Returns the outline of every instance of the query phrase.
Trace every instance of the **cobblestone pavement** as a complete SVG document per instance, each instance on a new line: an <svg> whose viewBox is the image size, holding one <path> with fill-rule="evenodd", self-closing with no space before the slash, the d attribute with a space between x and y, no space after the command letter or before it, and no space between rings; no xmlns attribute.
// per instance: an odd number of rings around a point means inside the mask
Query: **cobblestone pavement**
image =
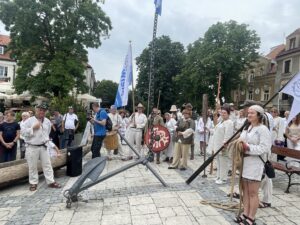
<svg viewBox="0 0 300 225"><path fill-rule="evenodd" d="M82 193L83 198L88 200L88 202L73 203L71 210L66 208L65 200L62 194L63 190L49 189L41 175L41 181L36 192L30 192L26 183L16 185L0 191L0 225L16 225L20 224L41 225L94 225L98 224L137 225L157 224L172 225L180 224L189 225L221 225L234 224L235 212L215 208L201 203L202 200L214 200L220 202L228 202L226 195L229 191L229 184L219 186L214 183L214 175L208 175L207 179L200 176L189 185L185 185L185 180L202 164L203 158L197 155L194 160L189 162L189 169L185 171L167 170L168 163L155 164L151 163L154 168L162 177L169 186L164 188L159 181L142 165L134 167L90 188ZM274 186L272 208L259 209L257 215L257 224L282 224L286 225L293 224L300 224L300 186L292 186L290 195L284 193L287 182L287 176L277 171L277 177L273 180ZM78 179L65 176L65 169L60 169L57 180L67 189ZM103 174L118 168L127 163L117 159L108 162ZM295 175L294 180L300 182L300 177ZM91 158L89 153L84 160Z"/></svg>

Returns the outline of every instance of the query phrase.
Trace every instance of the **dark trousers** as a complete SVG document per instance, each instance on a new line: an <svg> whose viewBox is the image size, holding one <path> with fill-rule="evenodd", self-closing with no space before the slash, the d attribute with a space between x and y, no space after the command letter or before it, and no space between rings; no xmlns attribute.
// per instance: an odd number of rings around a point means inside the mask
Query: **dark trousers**
<svg viewBox="0 0 300 225"><path fill-rule="evenodd" d="M15 145L11 148L10 149L3 146L2 145L4 157L4 162L7 162L16 160L17 150L17 144L13 144Z"/></svg>
<svg viewBox="0 0 300 225"><path fill-rule="evenodd" d="M71 129L65 129L63 136L62 143L61 147L62 149L66 147L71 147L72 145L72 143L74 139L75 131Z"/></svg>
<svg viewBox="0 0 300 225"><path fill-rule="evenodd" d="M22 139L20 139L20 158L23 159L25 158L25 154L26 150L25 141Z"/></svg>
<svg viewBox="0 0 300 225"><path fill-rule="evenodd" d="M105 137L105 135L103 136L94 136L91 148L92 154L92 158L100 157L101 155L100 151L102 146L103 141Z"/></svg>

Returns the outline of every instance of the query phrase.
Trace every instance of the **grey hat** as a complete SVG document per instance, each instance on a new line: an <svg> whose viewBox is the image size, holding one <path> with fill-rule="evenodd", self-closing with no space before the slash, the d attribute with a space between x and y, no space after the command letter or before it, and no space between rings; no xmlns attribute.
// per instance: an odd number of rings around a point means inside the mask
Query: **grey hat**
<svg viewBox="0 0 300 225"><path fill-rule="evenodd" d="M239 106L245 108L245 107L249 107L253 105L257 105L262 106L263 104L261 102L252 100L245 100L243 104Z"/></svg>

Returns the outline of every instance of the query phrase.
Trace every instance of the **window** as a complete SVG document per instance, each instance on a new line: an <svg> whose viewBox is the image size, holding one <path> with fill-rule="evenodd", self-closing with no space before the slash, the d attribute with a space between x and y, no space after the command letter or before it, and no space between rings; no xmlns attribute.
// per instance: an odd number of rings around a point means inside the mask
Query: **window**
<svg viewBox="0 0 300 225"><path fill-rule="evenodd" d="M0 46L0 54L3 55L4 53L4 47L2 46Z"/></svg>
<svg viewBox="0 0 300 225"><path fill-rule="evenodd" d="M271 62L270 68L269 72L271 73L276 72L276 64L273 62Z"/></svg>
<svg viewBox="0 0 300 225"><path fill-rule="evenodd" d="M292 49L296 47L296 38L291 38L290 40L290 44L289 49Z"/></svg>
<svg viewBox="0 0 300 225"><path fill-rule="evenodd" d="M253 81L255 76L254 77L254 73L251 73L249 76L249 77L248 81L251 82Z"/></svg>
<svg viewBox="0 0 300 225"><path fill-rule="evenodd" d="M7 77L7 74L8 68L3 66L0 66L0 78L1 76L4 77L2 76Z"/></svg>
<svg viewBox="0 0 300 225"><path fill-rule="evenodd" d="M291 60L288 60L284 61L284 73L290 73L291 69Z"/></svg>
<svg viewBox="0 0 300 225"><path fill-rule="evenodd" d="M249 100L253 100L253 90L249 90L248 93L248 98Z"/></svg>
<svg viewBox="0 0 300 225"><path fill-rule="evenodd" d="M263 100L266 101L268 101L270 96L270 92L268 88L267 90L264 90Z"/></svg>
<svg viewBox="0 0 300 225"><path fill-rule="evenodd" d="M282 93L282 100L288 100L289 99L289 95Z"/></svg>

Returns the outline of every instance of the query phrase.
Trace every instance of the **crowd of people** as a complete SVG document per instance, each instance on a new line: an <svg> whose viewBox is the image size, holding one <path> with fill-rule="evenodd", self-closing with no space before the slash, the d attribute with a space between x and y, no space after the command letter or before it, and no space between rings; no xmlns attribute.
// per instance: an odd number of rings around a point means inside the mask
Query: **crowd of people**
<svg viewBox="0 0 300 225"><path fill-rule="evenodd" d="M144 106L140 103L136 106L136 111L130 115L123 109L118 110L113 104L108 110L101 108L98 103L93 103L92 108L94 113L88 118L92 128L91 132L93 139L91 148L92 158L101 156L101 150L103 143L107 151L108 161L117 158L126 161L136 158L132 151L127 151L125 145L128 143L133 146L142 157L149 151L144 142L144 135L151 126L159 125L165 127L170 133L170 142L167 148L162 152L156 152L154 159L157 164L164 162L169 163L168 169L187 170L189 160L194 160L194 155L212 154L224 146L223 151L216 157L216 184L220 185L228 183L228 177L235 175L235 171L231 171L231 162L226 142L238 131L239 140L243 143L244 159L242 181L244 212L235 221L242 224L254 224L257 207L270 207L272 195L272 180L264 175L264 161L273 157L271 153L271 146L273 145L300 150L300 115L296 116L291 122L287 123L289 112L285 111L283 119L279 114L277 108L273 108L268 111L264 110L259 102L245 101L240 110L236 110L233 104L224 104L213 111L209 109L198 116L190 103L184 104L179 110L175 104L171 106L169 111L162 114L158 108L154 107L148 117L144 113ZM68 107L68 112L62 116L59 111L54 111L52 116L48 120L45 116L47 105L42 104L36 107L35 113L30 111L22 113L22 117L20 122L15 121L15 112L9 111L0 114L0 137L1 147L0 162L6 162L16 160L17 152L17 143L20 142L20 158L26 157L29 167L29 176L30 190L35 191L38 183L37 160L41 160L44 174L49 187L60 188L59 184L54 181L53 172L50 161L50 157L59 157L60 149L73 145L75 133L79 125L79 121L72 106ZM104 140L112 134L115 138L115 147L110 150ZM258 193L260 187L263 193L263 199L259 202ZM107 131L107 122L111 122L112 129ZM277 160L288 160L281 156L277 156ZM199 142L199 149L195 149L195 142Z"/></svg>

